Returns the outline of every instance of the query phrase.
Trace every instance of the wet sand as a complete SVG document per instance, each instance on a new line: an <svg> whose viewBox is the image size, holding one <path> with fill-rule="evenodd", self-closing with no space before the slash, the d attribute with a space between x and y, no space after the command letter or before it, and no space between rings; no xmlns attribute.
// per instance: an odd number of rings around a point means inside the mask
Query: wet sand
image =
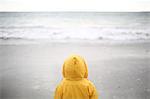
<svg viewBox="0 0 150 99"><path fill-rule="evenodd" d="M150 42L142 43L115 44L100 44L96 43L92 44L86 43L51 43L41 44L7 45L0 45L0 77L1 99L53 99L54 92L55 88L62 78L61 71L63 62L68 55L75 53L81 55L85 58L89 68L89 78L95 85L100 95L98 99L150 99Z"/></svg>

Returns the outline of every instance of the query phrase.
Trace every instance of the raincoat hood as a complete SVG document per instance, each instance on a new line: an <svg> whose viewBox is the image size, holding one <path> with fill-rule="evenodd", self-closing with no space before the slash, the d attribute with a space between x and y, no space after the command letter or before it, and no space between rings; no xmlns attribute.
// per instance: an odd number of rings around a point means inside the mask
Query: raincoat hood
<svg viewBox="0 0 150 99"><path fill-rule="evenodd" d="M74 80L85 78L89 77L88 76L88 71L87 66L84 59L80 56L76 55L71 55L70 57L65 60L63 67L63 72L62 70L63 76L63 77L67 79Z"/></svg>

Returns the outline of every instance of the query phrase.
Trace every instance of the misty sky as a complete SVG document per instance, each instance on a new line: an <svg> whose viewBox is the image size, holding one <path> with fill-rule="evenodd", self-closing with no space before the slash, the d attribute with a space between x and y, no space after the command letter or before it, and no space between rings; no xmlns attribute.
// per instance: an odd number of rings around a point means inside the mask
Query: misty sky
<svg viewBox="0 0 150 99"><path fill-rule="evenodd" d="M0 11L150 11L150 0L0 0Z"/></svg>

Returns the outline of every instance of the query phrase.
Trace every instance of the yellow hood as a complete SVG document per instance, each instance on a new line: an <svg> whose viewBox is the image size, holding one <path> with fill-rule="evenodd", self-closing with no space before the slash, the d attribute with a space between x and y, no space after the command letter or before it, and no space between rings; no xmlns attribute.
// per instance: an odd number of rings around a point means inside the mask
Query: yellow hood
<svg viewBox="0 0 150 99"><path fill-rule="evenodd" d="M71 56L65 60L63 67L63 74L64 78L72 80L75 80L83 78L87 78L88 76L88 71L87 66L84 60L81 56L75 55L73 55Z"/></svg>

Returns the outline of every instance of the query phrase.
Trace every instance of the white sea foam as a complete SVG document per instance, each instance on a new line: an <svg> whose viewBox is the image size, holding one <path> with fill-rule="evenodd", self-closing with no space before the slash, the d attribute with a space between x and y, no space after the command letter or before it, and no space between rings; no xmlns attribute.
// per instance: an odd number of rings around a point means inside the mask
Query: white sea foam
<svg viewBox="0 0 150 99"><path fill-rule="evenodd" d="M141 40L146 40L150 39L150 29L145 30L139 29L124 29L106 28L91 28L87 27L89 28L68 28L50 29L48 28L44 29L39 28L26 30L22 29L12 29L10 30L6 29L6 31L4 30L6 32L8 33L1 33L0 38L7 39L41 39L48 39L52 40L56 39L75 39L98 40L132 40L138 40L143 39ZM0 29L2 30L4 29Z"/></svg>

